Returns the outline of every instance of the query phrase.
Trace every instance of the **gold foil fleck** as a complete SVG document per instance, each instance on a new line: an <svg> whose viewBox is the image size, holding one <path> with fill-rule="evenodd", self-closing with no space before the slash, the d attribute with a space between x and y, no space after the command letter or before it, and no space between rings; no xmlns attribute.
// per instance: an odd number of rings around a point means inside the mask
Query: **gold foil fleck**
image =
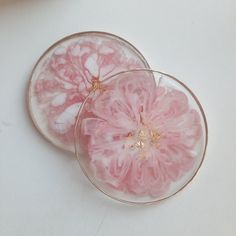
<svg viewBox="0 0 236 236"><path fill-rule="evenodd" d="M99 79L96 79L92 81L92 86L91 91L93 91L93 92L97 90L101 90L102 88L101 81L100 83Z"/></svg>

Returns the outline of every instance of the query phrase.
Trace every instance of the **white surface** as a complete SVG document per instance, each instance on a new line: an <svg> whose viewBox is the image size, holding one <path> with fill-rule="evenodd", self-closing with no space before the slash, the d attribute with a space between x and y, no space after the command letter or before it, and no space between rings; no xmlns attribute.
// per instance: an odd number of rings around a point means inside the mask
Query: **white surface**
<svg viewBox="0 0 236 236"><path fill-rule="evenodd" d="M0 58L1 80L0 91L0 236L103 236L118 236L122 235L151 236L155 235L168 236L178 235L183 236L196 235L219 236L223 235L232 236L236 235L236 157L235 153L236 135L236 0L141 0L57 0L0 0ZM209 144L204 164L190 186L174 197L155 206L143 207L128 206L113 201L99 193L83 176L75 158L57 150L45 141L36 131L30 122L25 105L25 97L28 78L34 64L43 51L54 42L66 35L79 31L98 30L107 31L122 36L139 48L154 69L164 70L176 76L192 88L202 103L208 119L209 129Z"/></svg>

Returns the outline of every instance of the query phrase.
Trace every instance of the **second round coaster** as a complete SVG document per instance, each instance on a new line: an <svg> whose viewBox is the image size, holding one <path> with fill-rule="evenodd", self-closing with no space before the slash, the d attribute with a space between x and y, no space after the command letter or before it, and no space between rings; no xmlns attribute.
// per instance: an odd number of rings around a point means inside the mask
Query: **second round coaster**
<svg viewBox="0 0 236 236"><path fill-rule="evenodd" d="M82 32L67 37L57 42L52 46L41 56L34 69L30 80L28 102L31 117L36 127L43 136L49 141L58 147L67 151L74 152L74 128L76 116L81 105L90 92L97 89L101 81L118 72L138 68L149 68L148 64L145 59L139 51L127 41L117 36L108 33L100 32Z"/></svg>

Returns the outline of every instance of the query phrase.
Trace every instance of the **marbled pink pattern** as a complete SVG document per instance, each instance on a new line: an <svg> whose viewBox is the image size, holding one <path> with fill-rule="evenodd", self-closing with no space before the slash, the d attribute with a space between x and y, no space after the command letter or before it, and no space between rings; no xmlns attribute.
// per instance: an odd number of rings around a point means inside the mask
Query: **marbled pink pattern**
<svg viewBox="0 0 236 236"><path fill-rule="evenodd" d="M78 144L80 152L83 157L80 162L87 164L93 178L97 179L117 190L141 196L146 196L159 197L167 192L171 184L177 181L187 173L194 166L195 158L194 149L202 134L202 128L200 122L200 117L196 110L192 109L189 104L187 96L181 91L163 86L156 87L152 79L139 76L125 76L112 82L99 94L88 100L84 108L81 113L78 129Z"/></svg>
<svg viewBox="0 0 236 236"><path fill-rule="evenodd" d="M99 80L101 81L111 75L119 71L137 68L143 68L145 67L141 59L133 52L126 52L125 46L112 39L105 39L101 37L92 36L90 37L85 37L79 41L70 43L68 46L58 46L52 56L45 62L41 72L35 82L34 89L34 93L37 98L38 105L41 110L43 116L46 121L49 132L54 138L60 140L63 144L68 145L68 150L74 141L74 125L76 116L80 106L91 90L93 82Z"/></svg>

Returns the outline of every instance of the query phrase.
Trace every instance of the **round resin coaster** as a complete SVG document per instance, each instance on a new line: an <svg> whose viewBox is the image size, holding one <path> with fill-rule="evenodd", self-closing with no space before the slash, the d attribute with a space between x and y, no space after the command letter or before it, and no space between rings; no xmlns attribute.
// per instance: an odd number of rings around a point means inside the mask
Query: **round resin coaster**
<svg viewBox="0 0 236 236"><path fill-rule="evenodd" d="M68 151L74 152L74 127L76 116L81 105L90 92L97 89L99 82L116 73L125 70L140 68L147 68L149 67L145 59L138 50L125 40L117 36L102 32L82 32L67 37L59 41L52 46L41 56L34 69L30 80L28 101L30 114L36 127L45 138L58 147Z"/></svg>
<svg viewBox="0 0 236 236"><path fill-rule="evenodd" d="M75 132L76 155L84 172L92 183L105 194L117 200L133 203L152 203L170 197L186 186L194 177L204 158L207 142L207 125L203 110L195 95L181 82L173 77L163 73L149 70L133 70L119 73L104 81L98 89L89 95L80 109L76 123Z"/></svg>

